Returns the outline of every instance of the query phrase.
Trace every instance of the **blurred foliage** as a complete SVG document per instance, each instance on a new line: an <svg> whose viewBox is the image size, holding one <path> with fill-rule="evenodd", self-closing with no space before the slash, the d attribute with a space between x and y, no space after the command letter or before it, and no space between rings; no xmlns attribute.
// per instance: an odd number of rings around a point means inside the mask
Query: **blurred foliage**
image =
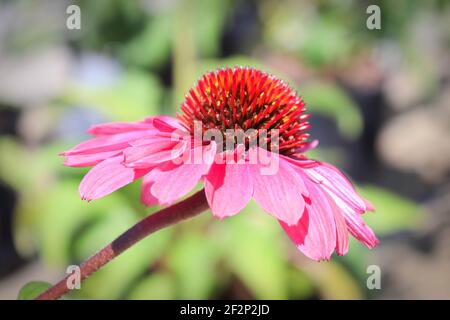
<svg viewBox="0 0 450 320"><path fill-rule="evenodd" d="M39 281L35 281L27 284L23 286L18 295L18 300L32 300L34 299L51 287L52 285L48 283Z"/></svg>
<svg viewBox="0 0 450 320"><path fill-rule="evenodd" d="M14 215L15 244L22 256L31 258L38 254L46 266L58 266L62 270L68 264L81 262L155 208L148 209L139 204L139 183L128 186L109 196L91 203L81 202L77 192L78 184L87 170L64 168L57 153L84 139L87 123L94 119L108 121L130 121L161 113L174 113L187 88L204 72L218 68L239 65L256 67L278 75L292 84L297 83L299 92L304 98L311 113L322 115L336 122L339 133L344 139L358 140L364 129L363 115L358 105L329 73L331 69L347 64L370 49L386 41L394 41L409 51L411 45L406 33L409 21L399 17L413 17L421 8L439 6L435 0L425 4L414 1L383 1L383 27L381 31L370 32L365 27L365 6L357 1L314 1L310 2L265 0L250 10L255 1L246 2L237 0L217 1L204 0L154 1L80 0L83 14L83 29L67 39L74 53L72 68L77 69L80 56L95 53L103 56L121 67L106 83L89 82L81 76L66 83L65 89L48 102L48 113L52 116L44 137L37 145L12 136L0 136L0 179L13 188L19 196ZM349 254L326 263L315 263L301 257L274 220L252 203L237 216L219 222L207 214L160 232L134 246L84 282L81 290L72 293L71 298L114 299L200 299L224 297L270 299L308 299L315 298L346 299L367 297L365 289L366 266L373 255L353 239ZM378 212L365 214L365 220L382 236L420 226L422 214L417 204L379 186L361 185L358 190L376 206ZM42 283L29 283L19 294L19 299L30 299L47 287ZM293 57L297 64L283 60L284 66L269 63L279 55ZM241 39L252 39L256 44L250 53ZM330 160L326 150L322 149L321 160ZM87 73L100 74L105 70L94 68ZM436 84L431 71L426 83ZM78 112L81 106L89 115Z"/></svg>
<svg viewBox="0 0 450 320"><path fill-rule="evenodd" d="M354 139L358 138L362 132L363 126L363 121L362 116L358 107L352 99L339 87L333 83L313 83L302 87L300 91L310 111L315 113L324 115L336 121L339 131L345 138Z"/></svg>
<svg viewBox="0 0 450 320"><path fill-rule="evenodd" d="M375 214L370 213L365 216L366 223L370 225L376 233L382 236L400 230L413 230L422 224L424 216L417 204L383 188L371 185L366 185L358 189L360 194L367 199L370 199L376 210Z"/></svg>
<svg viewBox="0 0 450 320"><path fill-rule="evenodd" d="M122 77L110 86L95 88L81 84L68 88L66 95L62 97L67 104L82 105L87 105L98 110L102 114L113 121L129 121L143 118L151 114L157 114L161 102L163 91L160 82L157 77L151 74L140 71L130 71L120 76Z"/></svg>

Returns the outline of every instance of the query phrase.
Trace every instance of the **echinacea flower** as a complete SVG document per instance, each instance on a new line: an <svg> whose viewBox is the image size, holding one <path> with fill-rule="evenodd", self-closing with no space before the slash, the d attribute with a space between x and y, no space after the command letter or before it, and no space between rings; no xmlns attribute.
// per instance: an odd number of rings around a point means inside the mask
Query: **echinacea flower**
<svg viewBox="0 0 450 320"><path fill-rule="evenodd" d="M298 248L308 257L315 260L328 260L335 250L339 256L347 253L349 233L369 248L375 247L379 243L372 230L364 223L361 214L373 210L372 205L358 194L347 177L332 165L307 158L304 153L317 145L316 141L308 142L309 135L306 131L310 127L303 100L282 81L273 76L255 69L235 67L208 73L199 80L195 88L190 90L181 106L182 112L175 118L167 116L155 116L136 122L121 122L101 124L91 127L88 132L95 137L63 153L65 165L75 167L94 166L83 179L79 187L80 198L90 201L104 196L142 177L141 201L146 205L171 204L192 191L199 181L203 181L206 198L214 216L221 219L237 214L253 198L261 208L278 220L283 229ZM276 163L276 171L268 172L271 164L257 159L273 159ZM252 161L252 154L256 155L257 161ZM243 131L243 139L237 139Z"/></svg>

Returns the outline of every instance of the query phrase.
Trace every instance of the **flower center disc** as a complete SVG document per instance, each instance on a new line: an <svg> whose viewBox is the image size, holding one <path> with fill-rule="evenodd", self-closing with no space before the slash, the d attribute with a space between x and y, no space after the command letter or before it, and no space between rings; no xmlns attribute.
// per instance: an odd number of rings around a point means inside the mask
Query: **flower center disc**
<svg viewBox="0 0 450 320"><path fill-rule="evenodd" d="M276 132L277 140L277 147L280 153L287 155L293 155L306 144L309 134L304 132L311 127L307 121L309 114L305 114L305 104L296 92L279 79L271 75L252 68L233 67L235 68L221 69L205 74L189 92L181 106L182 113L177 116L193 135L196 122L201 123L202 134L209 129L220 130L225 138L233 131L251 132L247 137L246 145L248 146L249 140L254 139L266 140L268 150Z"/></svg>

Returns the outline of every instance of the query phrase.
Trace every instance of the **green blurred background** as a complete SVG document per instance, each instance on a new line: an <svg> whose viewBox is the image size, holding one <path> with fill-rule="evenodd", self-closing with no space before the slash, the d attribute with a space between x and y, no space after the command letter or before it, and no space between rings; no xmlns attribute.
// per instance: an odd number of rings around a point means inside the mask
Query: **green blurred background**
<svg viewBox="0 0 450 320"><path fill-rule="evenodd" d="M293 246L274 220L252 203L240 215L218 222L209 213L160 232L140 242L83 283L81 288L65 298L72 299L215 299L219 298L292 299L327 299L450 298L450 47L450 7L448 1L315 1L163 0L27 1L0 1L0 299L15 299L21 287L31 280L53 282L63 276L67 265L80 263L140 219L159 208L146 208L139 203L140 182L136 182L105 198L89 203L79 200L77 186L87 169L64 168L58 153L87 138L85 131L92 124L109 121L130 121L157 114L175 114L185 93L202 73L223 66L253 66L272 73L285 80L302 95L312 116L312 136L322 144L308 156L330 162L342 168L352 177L360 192L374 203L377 211L364 217L380 237L381 246L371 251L352 240L349 255L318 263L308 260ZM66 27L67 7L75 3L81 7L81 30L70 30ZM381 9L381 30L370 30L366 27L367 7L376 3ZM366 285L369 265L379 265L382 275L381 290L369 290Z"/></svg>

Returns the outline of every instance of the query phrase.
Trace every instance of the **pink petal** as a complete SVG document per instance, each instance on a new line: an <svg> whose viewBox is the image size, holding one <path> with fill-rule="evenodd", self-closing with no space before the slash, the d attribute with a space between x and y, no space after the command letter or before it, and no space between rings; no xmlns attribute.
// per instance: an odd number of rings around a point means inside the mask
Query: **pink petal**
<svg viewBox="0 0 450 320"><path fill-rule="evenodd" d="M278 221L286 233L294 244L298 247L304 244L310 225L309 218L309 214L306 208L302 215L299 221L294 225L289 225L279 219ZM316 260L320 260L320 254L318 253L309 258Z"/></svg>
<svg viewBox="0 0 450 320"><path fill-rule="evenodd" d="M279 156L289 162L296 167L300 168L301 169L311 169L320 165L321 163L315 160L307 159L299 159L282 155Z"/></svg>
<svg viewBox="0 0 450 320"><path fill-rule="evenodd" d="M356 211L346 203L342 199L331 193L330 195L336 204L345 220L348 230L357 240L361 242L369 248L374 248L379 242L377 238L371 228L367 226L358 211Z"/></svg>
<svg viewBox="0 0 450 320"><path fill-rule="evenodd" d="M122 164L123 160L123 156L122 155L107 159L98 164L87 173L81 182L79 188L79 192L82 199L90 201L104 196L130 183L139 178L148 172L148 170L137 170L123 166Z"/></svg>
<svg viewBox="0 0 450 320"><path fill-rule="evenodd" d="M221 219L236 214L245 207L251 198L253 191L253 187L250 175L249 174L248 165L244 164L218 164L214 163L211 167L209 172L205 179L205 193L213 215Z"/></svg>
<svg viewBox="0 0 450 320"><path fill-rule="evenodd" d="M351 183L338 169L329 164L325 163L320 163L320 165L313 168L304 170L313 181L322 185L344 201L354 209L360 213L366 211L367 208L366 203L356 192Z"/></svg>
<svg viewBox="0 0 450 320"><path fill-rule="evenodd" d="M186 149L186 143L182 142L174 142L169 139L160 140L151 144L134 147L130 147L124 150L124 154L125 158L124 163L127 167L142 168L150 167L156 164L171 160L179 157L183 154Z"/></svg>
<svg viewBox="0 0 450 320"><path fill-rule="evenodd" d="M304 210L304 201L301 195L304 186L299 175L295 171L287 161L280 157L278 170L275 174L269 175L262 175L260 170L262 165L257 164L249 165L249 174L252 179L254 192L253 197L258 204L267 212L276 218L285 222L290 225L296 225ZM271 156L278 156L276 153Z"/></svg>
<svg viewBox="0 0 450 320"><path fill-rule="evenodd" d="M170 116L162 115L160 115L153 118L154 124L157 127L163 123L173 128L178 129L185 131L186 129L181 123L179 120Z"/></svg>
<svg viewBox="0 0 450 320"><path fill-rule="evenodd" d="M281 223L282 226L292 240L297 246L299 250L303 252L306 256L316 261L325 260L329 260L336 247L337 242L335 218L333 212L332 203L325 193L311 182L306 182L310 193L310 198L306 202L306 208L302 218L296 226L289 226L284 223ZM304 217L306 212L308 217Z"/></svg>
<svg viewBox="0 0 450 320"><path fill-rule="evenodd" d="M158 116L153 118L153 122L152 123L154 127L160 131L165 132L171 132L177 130L181 132L186 130L186 128L175 118L168 116Z"/></svg>
<svg viewBox="0 0 450 320"><path fill-rule="evenodd" d="M375 209L372 203L366 199L364 198L362 198L365 204L366 208L366 210L370 211L374 211Z"/></svg>
<svg viewBox="0 0 450 320"><path fill-rule="evenodd" d="M318 187L309 182L307 187L310 188L311 198L310 202L306 201L306 207L305 212L297 225L293 226L289 226L283 222L279 222L291 239L306 256L317 261L330 259L332 252L336 249L338 255L345 255L348 251L348 232L345 220L341 214L339 209L328 195Z"/></svg>
<svg viewBox="0 0 450 320"><path fill-rule="evenodd" d="M323 250L320 242L316 242L320 235L313 220L313 217L306 208L305 211L300 219L297 224L290 226L279 220L280 224L286 233L289 237L303 254L309 258L316 261L329 260L330 256L326 253L322 253Z"/></svg>
<svg viewBox="0 0 450 320"><path fill-rule="evenodd" d="M113 122L100 124L92 126L88 129L88 133L95 135L110 135L123 133L133 131L149 130L153 128L153 125L148 122L141 121L137 122Z"/></svg>
<svg viewBox="0 0 450 320"><path fill-rule="evenodd" d="M88 133L96 135L106 135L117 134L131 131L148 130L156 129L159 126L161 126L167 130L170 126L170 131L177 129L186 130L182 124L175 118L169 116L163 115L148 117L142 121L130 122L113 122L100 124L89 127Z"/></svg>
<svg viewBox="0 0 450 320"><path fill-rule="evenodd" d="M64 162L64 166L77 167L84 167L93 166L106 159L119 155L122 152L119 150L115 150L109 151L99 153L87 154L67 156Z"/></svg>
<svg viewBox="0 0 450 320"><path fill-rule="evenodd" d="M329 260L336 246L336 225L332 207L329 198L318 188L309 182L307 186L310 192L310 204L306 204L309 213L310 225L304 244L299 246L299 249L306 255L311 257L313 256L320 259Z"/></svg>
<svg viewBox="0 0 450 320"><path fill-rule="evenodd" d="M312 250L318 250L322 259L328 260L336 247L336 229L335 218L333 213L333 209L331 205L330 200L322 190L310 182L306 182L310 195L311 204L307 203L308 211L310 215L310 222L311 226L306 240L304 245L306 250L309 250L312 246L317 248Z"/></svg>
<svg viewBox="0 0 450 320"><path fill-rule="evenodd" d="M68 151L61 153L61 155L65 156L74 155L89 154L110 151L118 150L122 150L129 146L129 142L133 140L139 139L149 135L149 133L145 131L132 131L134 132L129 132L107 136L100 136L83 142Z"/></svg>
<svg viewBox="0 0 450 320"><path fill-rule="evenodd" d="M153 181L155 181L151 189L152 194L163 204L170 204L190 192L197 184L203 175L207 174L212 162L216 148L214 143L206 147L203 146L192 149L191 153L199 152L197 148L203 148L203 155L207 158L204 162L199 164L189 163L184 163L180 165L175 165L171 162L167 162L151 171L149 175Z"/></svg>
<svg viewBox="0 0 450 320"><path fill-rule="evenodd" d="M330 200L330 205L332 209L335 220L336 230L336 250L337 254L343 256L348 252L349 243L348 234L348 230L346 222L344 218L336 204Z"/></svg>
<svg viewBox="0 0 450 320"><path fill-rule="evenodd" d="M184 141L187 142L191 140L189 136L187 135L180 136L173 133L162 132L158 132L157 134L150 136L145 137L143 138L130 141L130 146L137 147L156 143L173 141L171 142L180 142Z"/></svg>

